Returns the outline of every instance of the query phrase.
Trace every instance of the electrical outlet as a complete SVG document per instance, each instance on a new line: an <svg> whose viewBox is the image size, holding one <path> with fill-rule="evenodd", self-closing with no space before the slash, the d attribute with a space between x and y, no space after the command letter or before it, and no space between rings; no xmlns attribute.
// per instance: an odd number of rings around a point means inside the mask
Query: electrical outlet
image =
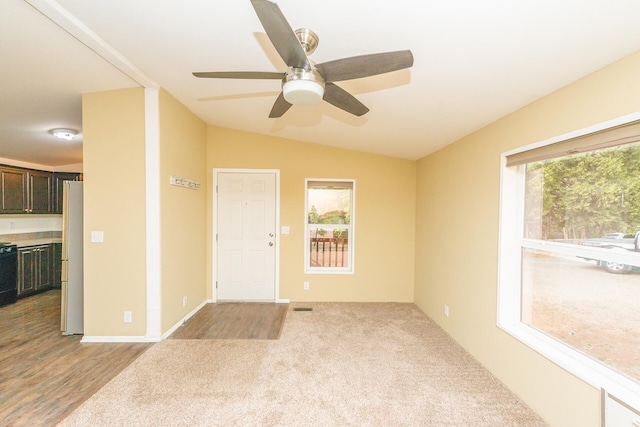
<svg viewBox="0 0 640 427"><path fill-rule="evenodd" d="M444 305L444 315L447 317L449 317L449 307L448 305Z"/></svg>
<svg viewBox="0 0 640 427"><path fill-rule="evenodd" d="M187 296L184 296L183 299L182 304L183 302L183 307L186 307L188 299L187 300Z"/></svg>
<svg viewBox="0 0 640 427"><path fill-rule="evenodd" d="M309 282L304 282L304 290L309 290L309 286L310 288Z"/></svg>
<svg viewBox="0 0 640 427"><path fill-rule="evenodd" d="M131 323L132 321L132 312L130 311L124 311L124 322L127 323Z"/></svg>

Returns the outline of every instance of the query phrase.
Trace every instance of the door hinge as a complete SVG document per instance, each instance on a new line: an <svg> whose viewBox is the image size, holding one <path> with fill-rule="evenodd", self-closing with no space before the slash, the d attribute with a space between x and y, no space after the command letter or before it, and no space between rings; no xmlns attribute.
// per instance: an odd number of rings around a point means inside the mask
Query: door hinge
<svg viewBox="0 0 640 427"><path fill-rule="evenodd" d="M216 280L216 289L218 289L218 283Z"/></svg>

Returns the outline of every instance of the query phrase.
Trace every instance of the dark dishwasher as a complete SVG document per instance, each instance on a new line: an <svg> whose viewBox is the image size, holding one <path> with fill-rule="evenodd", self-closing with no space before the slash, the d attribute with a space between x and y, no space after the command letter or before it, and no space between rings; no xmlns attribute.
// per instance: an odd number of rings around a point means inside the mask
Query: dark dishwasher
<svg viewBox="0 0 640 427"><path fill-rule="evenodd" d="M2 306L16 302L17 298L17 246L13 244L5 243L0 242L0 306Z"/></svg>

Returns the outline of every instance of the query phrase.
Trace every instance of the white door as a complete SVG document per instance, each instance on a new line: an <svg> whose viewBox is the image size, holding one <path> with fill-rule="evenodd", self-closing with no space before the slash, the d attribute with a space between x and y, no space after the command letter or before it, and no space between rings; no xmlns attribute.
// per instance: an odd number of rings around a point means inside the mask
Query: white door
<svg viewBox="0 0 640 427"><path fill-rule="evenodd" d="M217 300L275 301L276 227L276 173L230 172L218 172L217 177Z"/></svg>

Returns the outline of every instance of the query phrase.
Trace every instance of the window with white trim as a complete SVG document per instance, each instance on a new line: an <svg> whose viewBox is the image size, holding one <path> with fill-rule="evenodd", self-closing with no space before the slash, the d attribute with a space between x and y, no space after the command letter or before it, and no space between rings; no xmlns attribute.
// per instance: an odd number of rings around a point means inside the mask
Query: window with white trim
<svg viewBox="0 0 640 427"><path fill-rule="evenodd" d="M640 407L640 113L542 142L523 149L504 154L501 180L500 261L498 325L539 352L591 384L611 391Z"/></svg>
<svg viewBox="0 0 640 427"><path fill-rule="evenodd" d="M305 183L305 216L306 220L305 241L305 273L353 273L353 268L355 180L307 179Z"/></svg>

